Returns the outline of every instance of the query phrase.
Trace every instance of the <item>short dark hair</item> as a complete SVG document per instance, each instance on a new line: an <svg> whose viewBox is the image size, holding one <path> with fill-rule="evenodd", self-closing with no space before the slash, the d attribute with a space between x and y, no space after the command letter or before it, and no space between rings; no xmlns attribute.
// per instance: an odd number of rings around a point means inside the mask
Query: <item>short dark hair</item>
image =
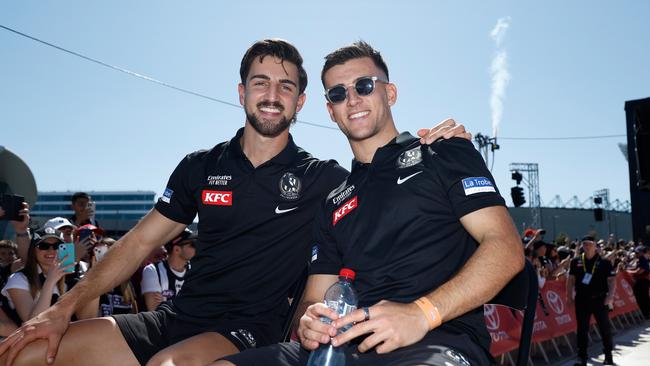
<svg viewBox="0 0 650 366"><path fill-rule="evenodd" d="M595 238L593 236L589 235L584 235L586 236L583 236L581 240L582 242L586 241L590 241L595 243Z"/></svg>
<svg viewBox="0 0 650 366"><path fill-rule="evenodd" d="M389 75L388 68L379 51L376 50L370 45L364 41L360 40L351 45L340 48L332 52L325 56L325 62L321 74L321 79L323 86L325 86L324 77L325 73L334 66L341 65L350 60L365 57L369 57L377 67L383 71L388 81L389 79Z"/></svg>
<svg viewBox="0 0 650 366"><path fill-rule="evenodd" d="M85 198L86 199L90 199L90 196L85 192L75 192L71 197L71 202L74 203L79 199Z"/></svg>
<svg viewBox="0 0 650 366"><path fill-rule="evenodd" d="M280 39L265 39L256 42L247 50L242 59L240 67L240 76L242 84L246 85L246 79L249 73L252 63L258 56L261 62L265 56L272 56L278 58L283 62L286 61L293 63L298 69L298 82L299 94L304 93L308 82L306 72L303 67L303 59L296 47L284 40Z"/></svg>

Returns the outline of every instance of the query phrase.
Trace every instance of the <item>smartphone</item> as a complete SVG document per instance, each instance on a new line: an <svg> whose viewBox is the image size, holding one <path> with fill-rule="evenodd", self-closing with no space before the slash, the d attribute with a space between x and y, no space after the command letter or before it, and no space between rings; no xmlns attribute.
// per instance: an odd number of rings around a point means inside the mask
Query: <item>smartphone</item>
<svg viewBox="0 0 650 366"><path fill-rule="evenodd" d="M0 217L0 221L1 220L22 221L22 216L18 213L22 209L22 205L25 200L24 196L18 195L4 194L0 194L0 206L4 210L5 214Z"/></svg>
<svg viewBox="0 0 650 366"><path fill-rule="evenodd" d="M63 243L59 245L57 253L58 260L62 262L60 267L64 267L74 263L75 261L75 252L73 243ZM70 273L74 272L74 266L72 266L64 272L66 273ZM64 259L67 255L67 257L64 261Z"/></svg>
<svg viewBox="0 0 650 366"><path fill-rule="evenodd" d="M83 241L85 239L91 236L93 232L91 232L93 231L88 229L84 229L79 232L79 241Z"/></svg>

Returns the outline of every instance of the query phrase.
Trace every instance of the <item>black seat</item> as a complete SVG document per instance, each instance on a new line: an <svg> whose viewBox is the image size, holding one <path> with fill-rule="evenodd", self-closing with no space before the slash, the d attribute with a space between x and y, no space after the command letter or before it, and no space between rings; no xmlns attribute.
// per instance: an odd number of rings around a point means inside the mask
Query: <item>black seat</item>
<svg viewBox="0 0 650 366"><path fill-rule="evenodd" d="M537 273L530 261L526 260L524 269L513 278L489 303L494 304L503 305L524 312L516 365L521 366L527 365L530 349L537 301L539 289Z"/></svg>
<svg viewBox="0 0 650 366"><path fill-rule="evenodd" d="M282 337L278 342L289 342L291 339L292 321L296 311L301 301L302 297L305 287L307 281L309 268L309 263L307 263L304 268L300 276L297 280L292 289L289 297L292 299L290 304L289 309L284 321L282 332Z"/></svg>

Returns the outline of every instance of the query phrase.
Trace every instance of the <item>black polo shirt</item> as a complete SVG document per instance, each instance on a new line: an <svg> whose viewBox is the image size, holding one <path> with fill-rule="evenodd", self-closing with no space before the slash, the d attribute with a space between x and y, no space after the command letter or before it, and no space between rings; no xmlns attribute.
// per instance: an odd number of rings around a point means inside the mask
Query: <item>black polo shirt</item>
<svg viewBox="0 0 650 366"><path fill-rule="evenodd" d="M469 213L490 206L504 206L504 200L499 194L492 177L480 155L469 141L460 138L438 141L430 146L420 145L419 140L404 132L387 145L377 150L370 165L355 162L349 178L328 196L317 216L317 245L313 252L310 273L315 274L335 274L343 266L357 271L354 285L358 292L360 306L370 306L384 299L404 303L411 302L437 288L455 275L475 251L478 244L462 226L459 219ZM490 339L484 324L482 306L446 323L432 332L441 330L467 334L488 353ZM450 345L462 350L462 345Z"/></svg>
<svg viewBox="0 0 650 366"><path fill-rule="evenodd" d="M586 299L599 298L604 298L609 290L607 280L608 278L616 275L615 269L609 260L601 258L597 253L591 260L587 259L585 255L583 262L583 256L579 255L573 258L570 263L570 270L569 274L575 276L575 282L576 298ZM585 273L593 273L588 284L583 283Z"/></svg>
<svg viewBox="0 0 650 366"><path fill-rule="evenodd" d="M198 239L196 245L196 253L182 289L172 303L179 318L202 322L218 319L232 319L247 318L264 323L276 321L287 309L287 291L300 274L309 257L312 240L313 217L318 204L328 193L345 179L348 172L332 160L324 161L318 160L296 145L290 136L287 146L276 156L255 169L241 150L240 141L243 131L242 127L231 141L219 144L210 150L198 151L188 155L181 161L171 176L165 192L154 207L165 216L179 223L190 224L198 213Z"/></svg>

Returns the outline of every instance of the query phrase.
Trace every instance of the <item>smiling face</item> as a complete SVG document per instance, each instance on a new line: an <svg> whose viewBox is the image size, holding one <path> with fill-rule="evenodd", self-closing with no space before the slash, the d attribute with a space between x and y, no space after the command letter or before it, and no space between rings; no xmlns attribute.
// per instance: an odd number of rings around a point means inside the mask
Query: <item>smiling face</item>
<svg viewBox="0 0 650 366"><path fill-rule="evenodd" d="M44 272L57 258L57 250L59 243L58 239L52 238L44 239L42 243L49 244L45 249L36 248L36 259L38 263L43 269ZM46 247L43 244L42 247Z"/></svg>
<svg viewBox="0 0 650 366"><path fill-rule="evenodd" d="M340 65L333 66L326 72L323 79L325 88L329 89L337 85L343 85L347 90L347 97L344 101L334 104L328 101L327 106L331 119L335 122L350 141L361 141L375 137L379 137L383 140L393 138L394 128L390 107L396 102L397 92L394 84L376 81L374 91L368 95L360 96L355 88L355 82L364 77L377 77L381 80L387 80L386 76L373 62L369 57L354 58Z"/></svg>
<svg viewBox="0 0 650 366"><path fill-rule="evenodd" d="M272 56L256 57L251 66L245 85L240 83L238 88L240 101L246 112L247 121L259 134L269 137L275 137L287 130L305 101L305 94L299 94L298 68L292 63Z"/></svg>

